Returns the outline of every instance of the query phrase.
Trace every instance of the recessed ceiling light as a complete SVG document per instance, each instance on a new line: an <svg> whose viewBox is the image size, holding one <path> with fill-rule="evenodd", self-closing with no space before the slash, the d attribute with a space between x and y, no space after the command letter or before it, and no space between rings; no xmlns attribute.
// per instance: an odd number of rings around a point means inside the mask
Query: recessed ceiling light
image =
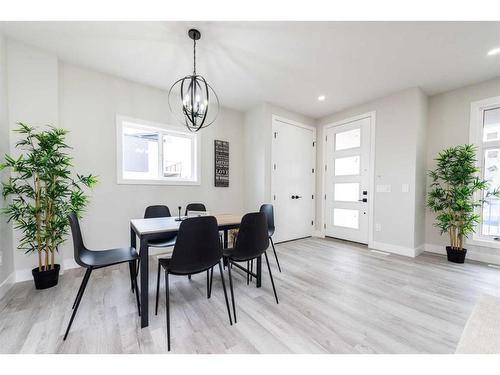
<svg viewBox="0 0 500 375"><path fill-rule="evenodd" d="M318 96L318 101L324 101L326 99L325 95L322 95Z"/></svg>
<svg viewBox="0 0 500 375"><path fill-rule="evenodd" d="M496 55L500 53L500 48L494 48L490 50L489 50L487 54L489 56L491 56Z"/></svg>

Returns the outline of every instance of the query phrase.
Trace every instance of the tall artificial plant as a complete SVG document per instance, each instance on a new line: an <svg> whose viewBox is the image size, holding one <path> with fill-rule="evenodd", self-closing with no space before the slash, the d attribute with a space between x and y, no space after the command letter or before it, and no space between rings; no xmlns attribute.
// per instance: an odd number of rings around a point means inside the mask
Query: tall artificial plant
<svg viewBox="0 0 500 375"><path fill-rule="evenodd" d="M68 231L69 223L66 215L71 211L80 214L88 203L88 198L83 192L84 187L92 188L98 180L91 174L86 176L77 174L74 178L71 172L71 158L66 152L70 147L64 143L67 130L51 127L45 130L40 130L22 123L18 123L19 127L15 131L23 137L14 145L20 150L20 156L16 158L5 154L4 163L0 165L0 169L10 169L10 176L7 181L1 183L3 198L12 198L3 211L14 224L15 229L19 230L21 234L20 242L18 248L28 253L36 252L38 256L38 271L44 271L55 268L55 253L64 241Z"/></svg>
<svg viewBox="0 0 500 375"><path fill-rule="evenodd" d="M436 168L428 173L432 181L428 195L427 205L436 215L435 226L439 228L442 234L448 233L451 248L458 250L463 250L464 240L471 234L475 232L475 227L480 221L480 216L477 212L478 207L488 204L486 198L493 196L500 197L499 189L490 190L488 181L479 177L480 170L477 166L476 149L475 145L458 145L441 151L436 159Z"/></svg>

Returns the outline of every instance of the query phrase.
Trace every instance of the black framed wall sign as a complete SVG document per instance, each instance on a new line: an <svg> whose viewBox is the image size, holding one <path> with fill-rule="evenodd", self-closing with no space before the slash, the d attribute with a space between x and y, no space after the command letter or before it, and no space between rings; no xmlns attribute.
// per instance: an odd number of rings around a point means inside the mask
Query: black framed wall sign
<svg viewBox="0 0 500 375"><path fill-rule="evenodd" d="M214 140L214 148L215 162L214 179L215 187L229 187L229 141Z"/></svg>

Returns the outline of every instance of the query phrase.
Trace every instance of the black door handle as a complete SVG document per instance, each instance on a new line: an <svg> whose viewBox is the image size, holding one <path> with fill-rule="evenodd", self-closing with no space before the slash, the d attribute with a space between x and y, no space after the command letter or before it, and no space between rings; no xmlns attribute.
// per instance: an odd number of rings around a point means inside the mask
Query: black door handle
<svg viewBox="0 0 500 375"><path fill-rule="evenodd" d="M367 198L364 198L362 199L357 200L360 202L367 202Z"/></svg>
<svg viewBox="0 0 500 375"><path fill-rule="evenodd" d="M291 199L299 199L303 197L297 195L293 195L292 194Z"/></svg>

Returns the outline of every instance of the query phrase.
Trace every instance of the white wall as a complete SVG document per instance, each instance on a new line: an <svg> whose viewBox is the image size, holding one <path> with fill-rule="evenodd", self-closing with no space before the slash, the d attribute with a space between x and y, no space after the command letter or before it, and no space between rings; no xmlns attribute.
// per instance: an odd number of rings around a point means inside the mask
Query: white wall
<svg viewBox="0 0 500 375"><path fill-rule="evenodd" d="M318 196L323 196L322 186L323 170L323 149L325 141L323 126L335 122L374 111L376 112L375 156L375 184L391 184L391 193L370 193L374 200L374 223L381 224L381 232L374 232L373 247L415 257L422 250L424 239L423 232L416 227L424 225L424 188L415 189L417 182L420 183L425 177L424 153L427 99L420 89L414 88L338 112L318 120L318 146L317 155L318 165L317 186ZM322 200L317 200L316 221L319 225L319 231L323 226ZM402 193L402 184L410 184L410 193Z"/></svg>
<svg viewBox="0 0 500 375"><path fill-rule="evenodd" d="M201 131L201 186L131 185L118 185L116 181L116 149L115 116L119 114L161 123L175 124L170 117L167 101L167 92L103 74L61 63L59 76L60 96L60 126L69 130L68 141L74 148L73 153L75 170L84 173L92 173L98 176L99 182L92 194L91 204L82 222L86 243L91 248L123 246L129 244L129 219L143 216L145 207L152 204L166 204L173 214L177 213L177 206L184 206L190 202L203 202L211 212L227 212L242 213L243 206L243 115L239 112L223 108L216 123ZM230 184L228 188L214 187L214 139L228 140L230 144ZM69 250L64 257L71 258L73 254Z"/></svg>
<svg viewBox="0 0 500 375"><path fill-rule="evenodd" d="M25 122L31 125L43 125L50 124L55 126L59 125L58 88L58 62L56 57L39 49L8 39L7 46L8 98L8 107L10 138L10 152L17 156L18 152L13 148L18 139L12 130L17 127L17 122ZM14 252L14 262L16 271L27 270L24 274L29 276L15 275L17 280L30 276L30 269L36 265L36 256L26 256L23 251L18 250ZM14 235L14 247L17 247L17 235Z"/></svg>
<svg viewBox="0 0 500 375"><path fill-rule="evenodd" d="M7 65L6 52L7 48L6 39L0 35L0 159L0 163L3 162L3 157L6 153L10 153L9 136L9 124L7 98ZM6 222L6 217L2 215L0 218L0 254L1 258L0 267L0 298L14 280L14 263L12 247L12 225ZM8 177L8 171L4 171L0 173L0 180L5 181ZM5 207L5 200L0 196L0 210Z"/></svg>
<svg viewBox="0 0 500 375"><path fill-rule="evenodd" d="M435 165L434 159L442 149L455 145L469 143L470 110L472 102L495 96L500 96L500 78L464 87L430 97L429 102L427 149L427 169L433 169ZM434 218L432 213L427 210L425 231L426 239L426 250L443 253L445 252L444 247L447 243L446 236L440 236L438 229L433 226ZM467 244L468 258L493 263L500 264L500 249L475 246Z"/></svg>
<svg viewBox="0 0 500 375"><path fill-rule="evenodd" d="M315 121L313 119L294 112L290 111L269 103L263 103L246 112L244 116L244 162L245 166L244 181L244 206L246 211L257 211L262 203L271 203L271 158L272 136L272 116L275 115L294 121L308 125L314 125Z"/></svg>
<svg viewBox="0 0 500 375"><path fill-rule="evenodd" d="M212 212L243 213L243 114L223 107L216 123L201 131L201 184L196 186L138 185L118 185L116 181L116 114L124 115L167 124L175 124L170 117L167 101L167 92L119 78L59 62L55 56L17 42L9 40L8 44L9 92L9 125L12 130L16 121L22 121L32 124L51 124L58 125L70 131L67 141L73 147L74 171L81 173L92 173L98 175L99 183L91 193L91 203L81 223L87 247L98 249L129 245L129 219L143 217L145 206L152 204L167 204L174 214L179 205L184 207L187 203L195 201L204 202ZM214 188L214 139L230 141L230 188ZM36 258L27 256L15 250L15 267L18 281L31 278L30 269L35 266ZM61 248L58 260L65 267L73 266L73 256L70 238ZM11 138L11 150L15 140Z"/></svg>

